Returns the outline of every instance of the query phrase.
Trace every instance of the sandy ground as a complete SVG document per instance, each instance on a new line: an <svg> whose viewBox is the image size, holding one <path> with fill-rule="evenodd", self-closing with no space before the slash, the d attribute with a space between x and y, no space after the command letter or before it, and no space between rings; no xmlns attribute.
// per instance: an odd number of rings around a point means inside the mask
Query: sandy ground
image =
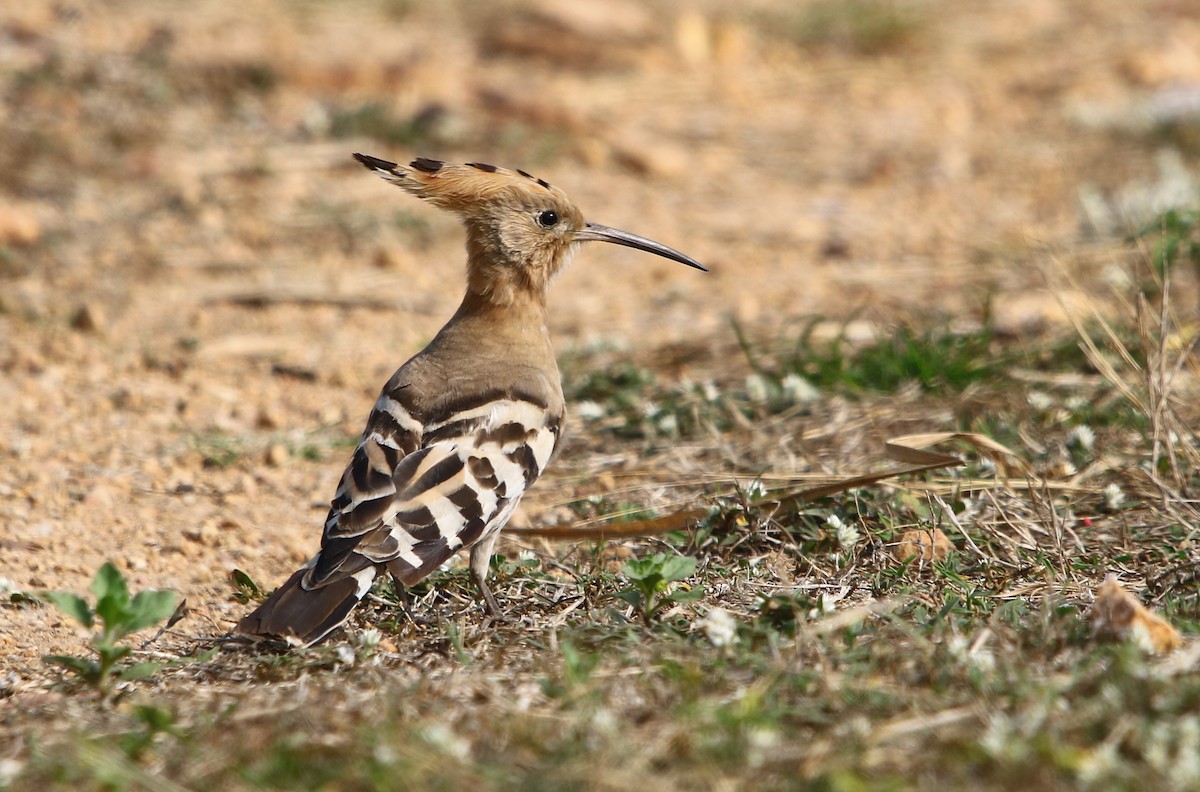
<svg viewBox="0 0 1200 792"><path fill-rule="evenodd" d="M711 265L709 276L623 249L586 249L554 287L551 321L560 349L599 342L625 342L633 356L672 344L728 347L732 317L768 338L794 318L814 314L879 323L917 316L978 325L989 299L999 333L1038 333L1063 324L1061 303L1044 289L1049 272L1070 305L1103 296L1128 270L1110 243L1164 196L1194 188L1186 170L1196 155L1157 114L1165 91L1200 90L1200 20L1189 2L1132 3L1101 0L863 4L896 15L894 34L818 33L793 3L671 3L483 4L219 2L110 4L17 2L0 11L0 539L0 575L13 590L84 589L103 560L115 559L136 588L173 587L189 599L193 634L220 634L241 612L226 576L236 567L273 586L312 551L348 447L381 383L449 317L461 293L461 235L454 221L390 188L350 160L353 150L401 160L417 155L522 167L565 189L592 219L659 239ZM81 636L53 609L0 607L0 668L21 678L38 673L42 653L77 650ZM539 486L542 502L561 499L565 485L553 472ZM727 374L719 357L696 362L707 376Z"/></svg>

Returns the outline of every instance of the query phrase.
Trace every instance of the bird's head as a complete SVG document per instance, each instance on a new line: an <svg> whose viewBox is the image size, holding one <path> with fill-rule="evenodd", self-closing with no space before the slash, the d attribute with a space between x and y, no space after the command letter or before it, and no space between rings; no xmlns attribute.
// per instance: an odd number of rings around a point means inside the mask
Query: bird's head
<svg viewBox="0 0 1200 792"><path fill-rule="evenodd" d="M353 155L360 163L410 193L460 216L468 232L468 290L494 303L505 304L527 295L544 302L546 289L554 275L566 264L578 242L604 241L644 250L705 271L697 261L676 250L628 232L585 221L581 212L560 189L521 170L513 171L481 163L459 165L423 158L416 159L406 166L361 154Z"/></svg>

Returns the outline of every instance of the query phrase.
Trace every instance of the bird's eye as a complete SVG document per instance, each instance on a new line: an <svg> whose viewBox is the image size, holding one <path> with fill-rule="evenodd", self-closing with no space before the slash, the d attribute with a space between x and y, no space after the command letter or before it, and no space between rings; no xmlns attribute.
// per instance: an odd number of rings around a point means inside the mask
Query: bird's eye
<svg viewBox="0 0 1200 792"><path fill-rule="evenodd" d="M536 216L536 219L539 224L546 228L550 228L554 226L558 223L559 219L557 212L550 210L540 211Z"/></svg>

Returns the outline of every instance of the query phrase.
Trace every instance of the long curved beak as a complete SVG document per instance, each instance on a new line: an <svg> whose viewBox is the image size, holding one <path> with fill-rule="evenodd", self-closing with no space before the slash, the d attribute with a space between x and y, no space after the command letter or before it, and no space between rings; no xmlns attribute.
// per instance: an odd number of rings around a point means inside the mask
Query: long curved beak
<svg viewBox="0 0 1200 792"><path fill-rule="evenodd" d="M675 249L632 233L587 221L584 228L575 234L574 241L603 241L633 248L658 255L706 272L708 269L692 258Z"/></svg>

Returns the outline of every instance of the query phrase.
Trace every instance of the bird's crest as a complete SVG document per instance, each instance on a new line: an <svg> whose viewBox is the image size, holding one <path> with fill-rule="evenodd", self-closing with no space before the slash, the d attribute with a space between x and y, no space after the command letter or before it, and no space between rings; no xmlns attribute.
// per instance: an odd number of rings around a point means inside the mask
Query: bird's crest
<svg viewBox="0 0 1200 792"><path fill-rule="evenodd" d="M419 156L407 165L403 165L356 152L353 156L367 168L374 171L387 181L400 187L406 191L439 207L464 215L470 216L500 202L519 205L548 199L556 203L570 203L565 194L544 180L520 170L511 170L484 163L454 164Z"/></svg>

